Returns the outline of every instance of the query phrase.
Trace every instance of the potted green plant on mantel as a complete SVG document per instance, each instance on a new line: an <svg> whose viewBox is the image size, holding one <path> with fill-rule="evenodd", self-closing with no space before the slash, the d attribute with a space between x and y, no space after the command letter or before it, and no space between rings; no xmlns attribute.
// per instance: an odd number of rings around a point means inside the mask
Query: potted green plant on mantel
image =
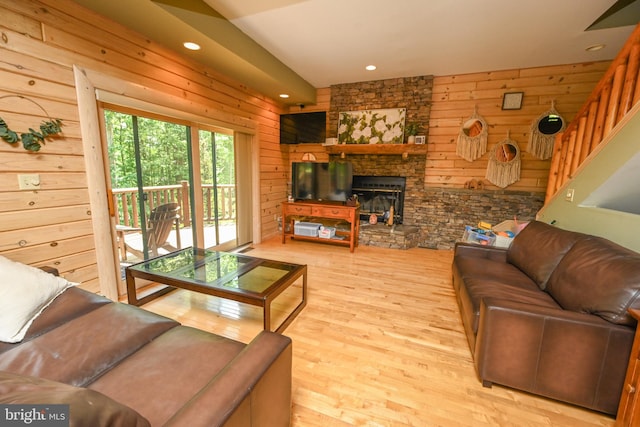
<svg viewBox="0 0 640 427"><path fill-rule="evenodd" d="M405 132L407 135L407 143L410 144L414 144L415 142L415 137L418 133L420 130L420 125L417 123L410 123L405 126Z"/></svg>

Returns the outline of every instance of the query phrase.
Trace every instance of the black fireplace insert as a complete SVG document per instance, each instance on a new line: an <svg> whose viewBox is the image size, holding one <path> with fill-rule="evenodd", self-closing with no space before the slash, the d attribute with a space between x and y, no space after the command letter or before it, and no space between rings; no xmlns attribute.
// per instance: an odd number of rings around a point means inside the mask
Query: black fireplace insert
<svg viewBox="0 0 640 427"><path fill-rule="evenodd" d="M387 221L390 215L391 207L393 205L393 224L402 224L403 214L404 197L406 182L406 178L398 176L364 176L354 175L352 183L352 194L357 195L360 205L360 220L369 220L372 214L376 216L378 222Z"/></svg>

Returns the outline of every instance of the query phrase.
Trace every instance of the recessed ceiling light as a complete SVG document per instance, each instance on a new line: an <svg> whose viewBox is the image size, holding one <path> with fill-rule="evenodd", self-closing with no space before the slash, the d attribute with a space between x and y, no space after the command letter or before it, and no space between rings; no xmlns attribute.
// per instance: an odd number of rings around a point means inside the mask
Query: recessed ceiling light
<svg viewBox="0 0 640 427"><path fill-rule="evenodd" d="M605 44L597 44L589 46L585 49L586 51L591 52L597 51L603 49L605 46Z"/></svg>
<svg viewBox="0 0 640 427"><path fill-rule="evenodd" d="M289 98L289 95L284 93L282 94L280 94L279 97L284 99Z"/></svg>
<svg viewBox="0 0 640 427"><path fill-rule="evenodd" d="M182 44L184 47L190 50L200 50L201 48L199 44L192 42L186 42Z"/></svg>
<svg viewBox="0 0 640 427"><path fill-rule="evenodd" d="M364 68L366 68L366 70L371 71L376 70L377 67L374 65L368 65Z"/></svg>

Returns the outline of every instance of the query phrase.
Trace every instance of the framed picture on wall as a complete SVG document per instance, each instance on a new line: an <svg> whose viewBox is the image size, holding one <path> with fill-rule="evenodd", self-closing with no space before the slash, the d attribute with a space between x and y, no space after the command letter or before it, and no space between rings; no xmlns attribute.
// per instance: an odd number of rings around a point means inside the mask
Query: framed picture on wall
<svg viewBox="0 0 640 427"><path fill-rule="evenodd" d="M391 109L383 109L341 112L339 113L338 134L338 144L402 144L404 131L406 109L402 108L393 108Z"/></svg>
<svg viewBox="0 0 640 427"><path fill-rule="evenodd" d="M502 110L517 110L521 109L522 105L523 96L524 92L508 92L503 95L503 99Z"/></svg>

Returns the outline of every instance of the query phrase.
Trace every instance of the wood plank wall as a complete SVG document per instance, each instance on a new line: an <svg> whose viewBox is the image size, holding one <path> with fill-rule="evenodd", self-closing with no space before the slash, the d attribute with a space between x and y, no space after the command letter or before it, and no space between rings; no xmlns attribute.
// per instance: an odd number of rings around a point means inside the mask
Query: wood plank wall
<svg viewBox="0 0 640 427"><path fill-rule="evenodd" d="M510 138L517 142L521 150L522 169L521 180L507 187L506 191L546 192L550 160L540 160L526 152L531 124L552 107L550 102L555 101L555 107L567 124L571 122L609 66L609 61L564 65L434 77L429 127L427 163L425 170L425 186L462 188L472 179L483 180L486 189L499 189L484 178L490 151L510 133ZM476 107L489 126L488 152L473 162L469 162L456 155L456 142L462 124L473 114ZM305 153L313 153L319 161L327 161L326 150L318 144L300 144L287 147L291 161L299 161ZM318 89L318 106L290 107L289 113L315 111L330 111L330 88ZM502 110L502 97L505 92L524 92L523 104L521 110Z"/></svg>
<svg viewBox="0 0 640 427"><path fill-rule="evenodd" d="M484 179L490 151L510 133L510 138L517 142L521 151L521 180L507 187L505 190L541 192L546 192L550 160L540 160L526 152L532 122L536 121L540 115L551 108L551 102L555 99L555 107L567 124L571 122L609 66L609 61L553 66L448 76L435 77L434 81L428 141L427 167L425 173L426 186L463 187L467 181ZM456 142L462 124L473 114L476 107L479 115L483 116L489 127L487 154L470 163L456 155ZM521 110L501 110L504 92L525 92ZM498 189L485 180L485 188Z"/></svg>
<svg viewBox="0 0 640 427"><path fill-rule="evenodd" d="M63 119L63 136L46 144L40 153L34 154L0 141L0 253L12 259L34 265L54 265L68 279L90 285L97 280L96 258L79 123L79 118L72 66L76 65L105 73L155 90L179 96L216 116L224 114L231 121L255 123L260 150L261 221L263 237L275 234L277 225L273 215L279 212L279 204L286 196L286 171L288 164L279 144L279 116L284 108L281 104L247 88L237 82L150 41L140 35L92 12L69 0L0 0L1 15L0 30L0 96L18 93L37 101L52 117ZM38 127L44 114L32 103L13 97L0 100L0 115L15 131ZM41 179L41 191L19 191L17 174L38 173Z"/></svg>

